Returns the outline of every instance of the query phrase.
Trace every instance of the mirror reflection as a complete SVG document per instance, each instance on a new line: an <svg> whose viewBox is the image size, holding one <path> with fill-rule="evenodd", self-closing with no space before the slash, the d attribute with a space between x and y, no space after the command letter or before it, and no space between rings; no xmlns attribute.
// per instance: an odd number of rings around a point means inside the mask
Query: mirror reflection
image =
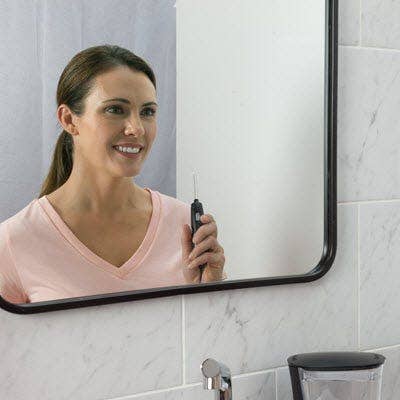
<svg viewBox="0 0 400 400"><path fill-rule="evenodd" d="M173 0L120 2L106 17L92 2L82 1L73 4L38 1L12 4L1 18L17 18L20 26L3 28L15 43L2 51L7 78L2 85L15 93L11 98L6 89L0 100L3 104L1 116L7 127L0 136L3 164L0 239L0 295L11 303L25 303L162 287L306 273L319 262L323 244L323 174L325 6L316 0L299 5L293 1L257 1L249 8L244 1L198 2L191 0ZM73 29L81 18L84 22L81 33ZM32 37L33 57L25 40ZM71 39L61 41L67 31Z"/></svg>

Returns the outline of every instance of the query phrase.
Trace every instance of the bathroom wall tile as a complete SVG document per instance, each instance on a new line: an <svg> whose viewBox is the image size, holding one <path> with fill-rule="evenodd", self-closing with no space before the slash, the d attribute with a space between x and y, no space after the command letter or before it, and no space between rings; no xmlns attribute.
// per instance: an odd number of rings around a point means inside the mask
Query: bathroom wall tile
<svg viewBox="0 0 400 400"><path fill-rule="evenodd" d="M339 1L339 17L338 21L339 25L339 44L344 45L358 45L359 41L360 33L360 0L346 0L344 1Z"/></svg>
<svg viewBox="0 0 400 400"><path fill-rule="evenodd" d="M392 348L373 350L373 352L380 354L386 357L386 360L383 368L382 389L382 400L396 400L399 398L400 388L400 347L394 347Z"/></svg>
<svg viewBox="0 0 400 400"><path fill-rule="evenodd" d="M176 386L182 384L181 319L181 296L147 301L139 301L28 315L17 315L4 311L0 313L2 367L0 371L0 397L4 399L21 400L25 399L58 400L98 400Z"/></svg>
<svg viewBox="0 0 400 400"><path fill-rule="evenodd" d="M400 293L399 289L400 273L400 201L384 203L360 204L360 313L361 335L361 348L368 348L381 347L399 344L400 338L400 324L396 323L396 317L400 312Z"/></svg>
<svg viewBox="0 0 400 400"><path fill-rule="evenodd" d="M400 198L400 176L398 172L398 166L400 162L400 154L398 150L398 134L400 127L400 115L398 111L400 106L400 52L343 47L339 48L338 123L338 201L349 201Z"/></svg>
<svg viewBox="0 0 400 400"><path fill-rule="evenodd" d="M356 205L338 206L338 250L336 259L330 271L321 279L311 283L242 289L193 295L185 297L185 323L186 346L185 353L187 382L197 382L201 380L199 365L206 358L213 357L230 366L233 374L263 370L286 365L287 356L300 352L341 349L347 350L356 348L356 221ZM207 314L207 318L200 317Z"/></svg>
<svg viewBox="0 0 400 400"><path fill-rule="evenodd" d="M155 393L143 394L120 398L112 399L108 400L215 400L215 392L213 391L204 390L201 384L179 388L176 388Z"/></svg>
<svg viewBox="0 0 400 400"><path fill-rule="evenodd" d="M232 381L232 388L233 398L244 400L276 400L275 385L275 372L272 371L246 376L233 376ZM122 400L215 400L215 391L204 390L202 384L198 384L192 386L184 387L153 394L145 394L137 396L125 397ZM111 399L114 400L118 400L120 399Z"/></svg>
<svg viewBox="0 0 400 400"><path fill-rule="evenodd" d="M269 372L264 372L247 376L234 377L232 381L233 392L234 398L246 400L276 400L276 395L275 374L274 370Z"/></svg>
<svg viewBox="0 0 400 400"><path fill-rule="evenodd" d="M400 17L400 2L391 0L362 0L362 46L368 46L400 49L400 27L399 23Z"/></svg>

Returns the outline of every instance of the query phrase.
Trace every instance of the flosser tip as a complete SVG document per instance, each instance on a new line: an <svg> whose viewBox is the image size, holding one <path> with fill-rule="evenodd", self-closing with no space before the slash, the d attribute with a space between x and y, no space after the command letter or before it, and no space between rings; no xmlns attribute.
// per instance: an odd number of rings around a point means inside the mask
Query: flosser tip
<svg viewBox="0 0 400 400"><path fill-rule="evenodd" d="M195 199L198 198L197 195L197 177L195 172L193 172L194 188L194 197Z"/></svg>

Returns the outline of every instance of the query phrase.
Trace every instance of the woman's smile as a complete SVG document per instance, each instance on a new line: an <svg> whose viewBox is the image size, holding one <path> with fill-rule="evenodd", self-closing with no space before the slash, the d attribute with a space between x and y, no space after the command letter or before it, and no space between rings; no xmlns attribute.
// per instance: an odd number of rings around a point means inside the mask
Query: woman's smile
<svg viewBox="0 0 400 400"><path fill-rule="evenodd" d="M133 150L129 150L130 152L122 151L121 150L120 151L121 147L113 147L114 150L123 157L132 159L139 158L143 150L143 148L140 148L138 153L131 152ZM124 147L124 149L132 149L134 148L130 148Z"/></svg>

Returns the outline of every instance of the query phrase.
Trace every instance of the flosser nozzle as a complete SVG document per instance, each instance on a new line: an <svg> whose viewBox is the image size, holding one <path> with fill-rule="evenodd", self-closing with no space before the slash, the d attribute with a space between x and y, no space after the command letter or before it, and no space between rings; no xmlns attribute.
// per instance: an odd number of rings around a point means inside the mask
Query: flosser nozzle
<svg viewBox="0 0 400 400"><path fill-rule="evenodd" d="M196 175L193 171L193 175L194 189L194 199L198 199L197 183L197 180Z"/></svg>

